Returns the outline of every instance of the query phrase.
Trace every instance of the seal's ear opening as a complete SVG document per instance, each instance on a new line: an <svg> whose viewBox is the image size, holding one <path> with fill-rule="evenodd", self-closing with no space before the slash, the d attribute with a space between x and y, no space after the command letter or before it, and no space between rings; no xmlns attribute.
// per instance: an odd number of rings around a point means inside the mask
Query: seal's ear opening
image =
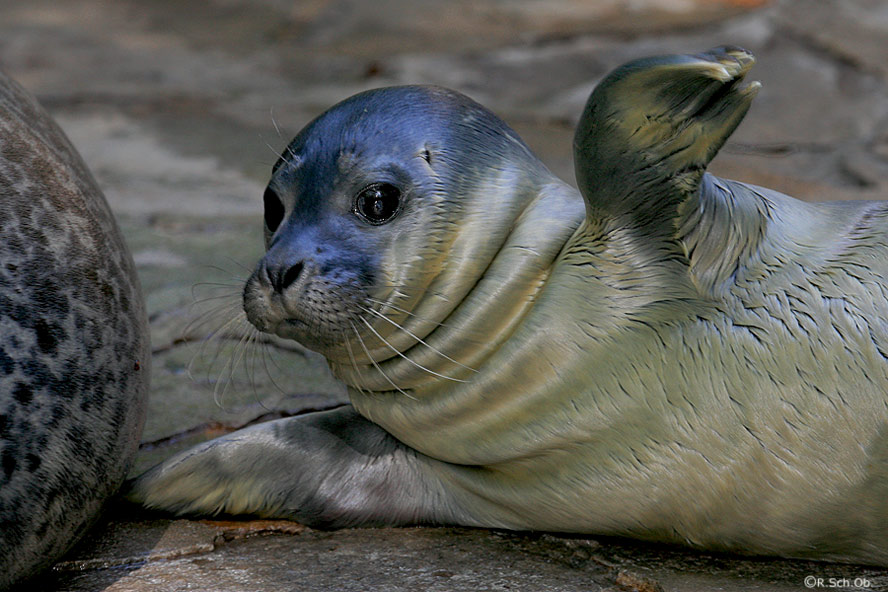
<svg viewBox="0 0 888 592"><path fill-rule="evenodd" d="M664 56L633 61L612 72L594 90L585 107L574 137L575 168L578 185L586 200L588 216L630 217L640 222L675 219L677 204L696 192L705 168L743 118L760 86L757 82L744 86L740 83L755 61L752 54L738 47L719 47L702 54Z"/></svg>

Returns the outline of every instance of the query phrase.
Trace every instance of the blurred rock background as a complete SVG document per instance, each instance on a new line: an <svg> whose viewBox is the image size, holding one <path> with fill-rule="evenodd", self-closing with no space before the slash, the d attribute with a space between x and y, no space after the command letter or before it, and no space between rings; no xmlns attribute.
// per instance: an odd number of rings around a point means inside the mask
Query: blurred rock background
<svg viewBox="0 0 888 592"><path fill-rule="evenodd" d="M140 271L149 308L154 348L150 413L135 474L185 446L253 422L338 405L345 395L318 357L291 345L270 341L241 346L244 330L235 319L241 283L262 251L261 194L277 154L304 124L334 103L364 89L394 84L431 83L453 87L480 101L510 123L555 173L573 183L571 148L573 126L591 89L607 71L630 59L653 54L700 51L724 43L751 49L759 59L750 76L764 85L746 119L710 169L717 174L772 187L804 199L888 199L888 3L883 0L249 0L0 0L0 67L34 92L66 130L97 178L123 228ZM87 540L38 585L47 591L316 590L801 590L806 576L848 578L847 590L888 590L888 573L867 568L722 556L615 540L461 529L392 529L315 532L290 523L185 521L145 515L125 506L112 509Z"/></svg>

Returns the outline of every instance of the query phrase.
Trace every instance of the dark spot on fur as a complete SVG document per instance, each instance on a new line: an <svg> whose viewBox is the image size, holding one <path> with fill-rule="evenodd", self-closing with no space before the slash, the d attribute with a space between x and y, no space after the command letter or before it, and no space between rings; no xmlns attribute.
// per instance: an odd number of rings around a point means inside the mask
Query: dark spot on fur
<svg viewBox="0 0 888 592"><path fill-rule="evenodd" d="M6 353L4 349L0 348L0 373L7 375L11 374L13 372L15 364L13 359Z"/></svg>
<svg viewBox="0 0 888 592"><path fill-rule="evenodd" d="M26 252L24 243L21 238L16 235L10 235L7 233L4 237L6 244L7 252L14 253L22 253Z"/></svg>
<svg viewBox="0 0 888 592"><path fill-rule="evenodd" d="M108 385L113 383L113 376L109 371L106 375L107 380L96 385L91 398L97 405L103 406L107 400L107 389Z"/></svg>
<svg viewBox="0 0 888 592"><path fill-rule="evenodd" d="M89 396L83 396L80 403L80 408L85 412L89 412L93 406L94 402L93 397L91 392Z"/></svg>
<svg viewBox="0 0 888 592"><path fill-rule="evenodd" d="M116 292L113 286L107 282L103 282L100 286L102 294L106 299L111 300L115 299Z"/></svg>
<svg viewBox="0 0 888 592"><path fill-rule="evenodd" d="M4 501L4 513L8 516L12 516L21 515L21 509L23 505L21 498L12 497ZM22 539L23 535L19 529L6 529L3 534L13 538L11 539L19 541Z"/></svg>
<svg viewBox="0 0 888 592"><path fill-rule="evenodd" d="M60 292L56 286L49 290L41 291L37 297L42 309L46 312L49 317L58 319L67 316L70 309L70 305L67 296ZM56 333L63 335L65 334L56 327Z"/></svg>
<svg viewBox="0 0 888 592"><path fill-rule="evenodd" d="M57 485L54 485L48 489L45 494L45 507L50 507L52 504L59 496L62 493L59 489Z"/></svg>
<svg viewBox="0 0 888 592"><path fill-rule="evenodd" d="M31 261L28 263L35 269L40 270L44 273L53 273L56 267L57 262L54 254L41 244L39 235L38 237L29 239L29 244L32 251Z"/></svg>
<svg viewBox="0 0 888 592"><path fill-rule="evenodd" d="M11 478L13 472L15 471L17 463L12 447L5 447L0 455L0 466L2 466L3 472L7 480Z"/></svg>
<svg viewBox="0 0 888 592"><path fill-rule="evenodd" d="M33 392L29 384L22 382L17 382L12 393L15 400L21 405L26 406L32 402L33 398Z"/></svg>
<svg viewBox="0 0 888 592"><path fill-rule="evenodd" d="M47 321L46 319L39 319L35 324L35 328L37 335L37 342L38 346L43 353L51 355L56 351L60 336L64 337L63 333L58 325Z"/></svg>
<svg viewBox="0 0 888 592"><path fill-rule="evenodd" d="M27 468L29 472L33 472L37 470L40 466L43 460L38 456L34 454L28 453L26 457Z"/></svg>
<svg viewBox="0 0 888 592"><path fill-rule="evenodd" d="M21 364L22 371L27 377L45 381L51 379L51 375L47 366L39 361L32 359L28 360L24 360Z"/></svg>
<svg viewBox="0 0 888 592"><path fill-rule="evenodd" d="M131 303L130 298L125 291L122 291L119 300L120 309L124 316L129 317L131 310Z"/></svg>
<svg viewBox="0 0 888 592"><path fill-rule="evenodd" d="M38 537L44 537L48 531L50 526L50 522L45 520L40 523L40 525L35 532Z"/></svg>
<svg viewBox="0 0 888 592"><path fill-rule="evenodd" d="M4 316L9 315L11 316L11 310L14 304L14 302L9 298L0 293L0 310L4 310ZM17 321L20 320L13 316L13 320Z"/></svg>
<svg viewBox="0 0 888 592"><path fill-rule="evenodd" d="M69 414L66 406L60 403L56 403L53 407L51 411L51 417L52 417L49 428L56 428L61 422L67 418Z"/></svg>

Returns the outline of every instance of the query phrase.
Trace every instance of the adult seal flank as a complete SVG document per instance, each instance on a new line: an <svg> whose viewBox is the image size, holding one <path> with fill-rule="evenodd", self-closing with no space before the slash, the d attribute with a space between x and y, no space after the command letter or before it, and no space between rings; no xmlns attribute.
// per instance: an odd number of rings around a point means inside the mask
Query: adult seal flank
<svg viewBox="0 0 888 592"><path fill-rule="evenodd" d="M144 418L150 362L147 325L138 279L130 256L101 191L62 131L24 89L0 72L0 382L0 591L50 566L75 543L97 517L104 501L120 487L138 445Z"/></svg>

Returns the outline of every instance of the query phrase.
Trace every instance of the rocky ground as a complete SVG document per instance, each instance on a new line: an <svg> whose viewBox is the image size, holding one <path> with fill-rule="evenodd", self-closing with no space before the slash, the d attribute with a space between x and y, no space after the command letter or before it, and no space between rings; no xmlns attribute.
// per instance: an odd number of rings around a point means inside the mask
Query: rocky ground
<svg viewBox="0 0 888 592"><path fill-rule="evenodd" d="M185 446L253 422L340 404L345 394L316 356L279 342L239 346L243 328L229 325L239 301L238 287L261 252L261 194L276 155L303 124L335 102L366 88L403 83L434 83L456 88L486 105L510 123L557 174L572 182L571 141L573 126L592 87L608 70L631 58L657 53L692 52L731 42L754 51L759 61L750 75L764 85L748 116L711 168L718 174L776 188L805 199L888 199L888 4L880 0L513 0L379 0L209 0L0 0L0 67L33 91L63 126L100 182L123 228L140 271L150 313L154 351L150 411L136 473ZM861 567L723 556L616 540L445 528L314 531L292 523L186 521L142 514L118 504L75 551L38 584L46 591L511 590L681 590L801 590L812 575L815 589L888 590L888 572Z"/></svg>

